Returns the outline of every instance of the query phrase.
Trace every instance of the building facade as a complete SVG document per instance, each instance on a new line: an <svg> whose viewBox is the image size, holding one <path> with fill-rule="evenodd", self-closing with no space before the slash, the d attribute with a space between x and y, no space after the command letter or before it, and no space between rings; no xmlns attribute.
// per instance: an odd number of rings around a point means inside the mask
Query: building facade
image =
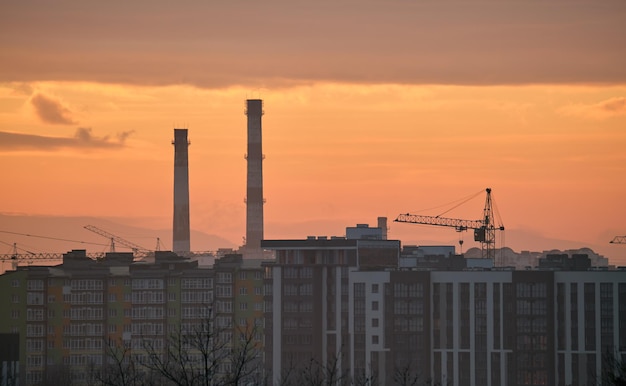
<svg viewBox="0 0 626 386"><path fill-rule="evenodd" d="M406 384L401 381L415 380L421 384L462 385L578 385L601 384L602 377L612 370L607 354L623 361L626 357L626 270L563 270L558 267L518 271L511 269L468 268L458 264L458 256L439 256L440 262L433 256L421 261L433 260L432 266L398 267L401 252L399 242L388 240L310 238L306 240L265 240L262 246L276 251L276 262L266 265L266 370L275 384L285 384L285 375L311 370L305 367L312 361L340 374L336 384Z"/></svg>
<svg viewBox="0 0 626 386"><path fill-rule="evenodd" d="M216 260L215 267L199 268L197 262L182 258L171 252L157 252L152 261L134 262L132 253L110 253L98 262L88 258L82 249L64 254L63 264L56 266L26 266L0 276L0 304L3 314L0 318L0 332L15 334L19 337L20 384L29 385L71 381L90 385L103 379L99 371L118 359L131 368L130 362L141 364L151 371L159 370L149 360L179 344L185 346L185 361L200 363L204 351L189 343L192 338L204 337L207 344L220 345L220 350L231 353L238 347L242 334L247 338L251 333L248 343L256 361L262 360L263 328L245 329L240 326L262 326L262 274L260 262L242 261L241 255L228 255ZM231 360L226 355L214 371L217 376L230 374ZM53 378L62 375L64 380ZM239 292L247 296L235 296Z"/></svg>

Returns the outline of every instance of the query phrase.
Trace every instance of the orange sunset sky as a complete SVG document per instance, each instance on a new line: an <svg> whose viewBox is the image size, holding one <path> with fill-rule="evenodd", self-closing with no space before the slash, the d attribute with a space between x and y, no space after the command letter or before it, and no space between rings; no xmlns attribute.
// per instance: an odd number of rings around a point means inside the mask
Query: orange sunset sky
<svg viewBox="0 0 626 386"><path fill-rule="evenodd" d="M0 214L11 215L88 216L120 219L149 228L171 228L173 182L173 127L189 128L191 228L239 243L245 232L246 121L244 106L246 98L263 98L266 112L263 122L265 219L265 237L270 239L343 234L345 226L375 222L378 215L390 218L390 237L408 243L456 243L459 236L451 229L392 223L399 213L439 214L436 208L490 187L507 232L506 245L517 251L590 246L617 264L626 265L626 245L608 244L614 236L626 234L626 3L622 0L584 1L428 1L424 0L360 1L166 1L98 2L93 1L2 1L0 11ZM481 196L445 216L479 220L485 198ZM54 230L57 237L76 238L72 233ZM1 241L13 243L12 236L0 234ZM166 246L171 245L171 234L162 236ZM468 233L466 247L474 246Z"/></svg>

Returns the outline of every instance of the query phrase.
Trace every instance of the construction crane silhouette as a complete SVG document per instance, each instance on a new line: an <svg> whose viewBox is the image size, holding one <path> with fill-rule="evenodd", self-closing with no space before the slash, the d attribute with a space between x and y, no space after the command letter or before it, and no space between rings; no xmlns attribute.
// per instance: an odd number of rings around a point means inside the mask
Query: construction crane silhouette
<svg viewBox="0 0 626 386"><path fill-rule="evenodd" d="M459 232L474 229L474 241L481 242L481 254L483 258L491 259L495 262L495 249L496 231L504 231L504 225L496 225L494 215L493 203L491 195L491 188L487 188L485 204L483 212L483 216L481 220L469 220L450 218L435 216L418 215L408 213L399 215L394 221L397 222L448 227L453 227Z"/></svg>
<svg viewBox="0 0 626 386"><path fill-rule="evenodd" d="M610 243L615 244L626 244L626 236L615 236L613 240L610 241Z"/></svg>
<svg viewBox="0 0 626 386"><path fill-rule="evenodd" d="M63 253L43 252L33 252L20 247L15 242L10 244L0 241L0 243L10 245L12 246L12 252L7 254L0 254L0 262L10 261L14 264L25 262L29 264L39 260L48 260L52 261L57 260L63 260ZM105 244L75 240L71 240L63 238L30 234L1 230L0 233L4 233L21 236L40 238L83 244L103 245ZM88 253L87 257L98 260L103 257L105 253Z"/></svg>
<svg viewBox="0 0 626 386"><path fill-rule="evenodd" d="M152 251L137 244L131 242L111 233L92 225L87 225L83 228L102 236L110 240L110 251L115 253L115 247L116 243L124 246L131 249L134 254L145 255Z"/></svg>

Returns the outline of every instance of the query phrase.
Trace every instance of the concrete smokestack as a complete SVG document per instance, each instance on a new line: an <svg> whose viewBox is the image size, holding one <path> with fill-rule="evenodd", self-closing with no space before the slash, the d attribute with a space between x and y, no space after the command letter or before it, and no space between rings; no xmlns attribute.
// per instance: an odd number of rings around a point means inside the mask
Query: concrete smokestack
<svg viewBox="0 0 626 386"><path fill-rule="evenodd" d="M264 236L264 230L263 207L264 202L263 193L263 184L262 161L264 157L262 151L262 128L263 102L259 99L249 99L246 104L247 126L247 133L248 137L247 146L247 187L246 204L247 208L246 219L246 234L245 257L252 258L258 258L262 257L261 242Z"/></svg>
<svg viewBox="0 0 626 386"><path fill-rule="evenodd" d="M174 204L173 227L173 251L179 253L188 253L190 250L190 231L189 208L189 185L188 162L188 129L174 129L174 140L172 143L175 149L174 172Z"/></svg>

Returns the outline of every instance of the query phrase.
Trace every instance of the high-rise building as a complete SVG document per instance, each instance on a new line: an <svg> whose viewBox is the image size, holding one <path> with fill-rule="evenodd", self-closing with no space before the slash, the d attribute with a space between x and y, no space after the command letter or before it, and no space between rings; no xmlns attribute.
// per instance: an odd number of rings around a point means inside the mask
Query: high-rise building
<svg viewBox="0 0 626 386"><path fill-rule="evenodd" d="M323 364L332 363L340 373L352 370L352 377L364 375L367 362L360 362L361 358L354 347L356 340L355 331L364 332L366 326L351 318L351 306L356 300L354 291L358 291L351 283L351 271L361 268L369 271L372 277L385 276L385 272L376 271L398 266L400 241L378 239L356 239L317 237L310 237L304 240L263 240L262 248L275 251L276 261L264 264L266 270L265 293L265 345L266 349L265 362L267 375L274 383L279 382L289 375L294 376L298 370L312 361Z"/></svg>
<svg viewBox="0 0 626 386"><path fill-rule="evenodd" d="M133 261L133 253L109 253L99 262L88 258L84 250L76 250L63 255L63 264L55 266L24 266L0 276L0 333L14 334L19 340L20 385L33 385L52 379L52 374L68 374L76 384L94 384L102 375L101 371L117 358L143 365L151 358L157 358L177 344L185 345L185 360L195 364L193 368L199 369L207 350L237 350L243 338L248 339L246 367L262 370L258 363L263 360L262 295L263 278L260 261L243 260L240 255L229 255L217 260L214 267L201 269L196 261L180 257L171 252L156 252L153 262ZM232 366L231 358L223 358L215 370L216 376L230 376ZM249 370L249 376L262 377L262 372ZM200 350L193 342L206 344Z"/></svg>
<svg viewBox="0 0 626 386"><path fill-rule="evenodd" d="M521 270L469 267L442 247L422 249L436 251L437 256L423 256L415 266L399 266L397 256L401 255L399 242L378 240L367 232L360 232L365 239L313 238L302 240L263 240L263 248L276 251L276 262L266 264L266 370L275 382L302 371L312 362L332 367L336 373L353 382L365 380L392 385L400 378L450 385L576 385L601 384L601 378L613 370L606 356L611 354L618 362L626 360L626 270L572 270L572 265L552 266L550 270L535 269Z"/></svg>

